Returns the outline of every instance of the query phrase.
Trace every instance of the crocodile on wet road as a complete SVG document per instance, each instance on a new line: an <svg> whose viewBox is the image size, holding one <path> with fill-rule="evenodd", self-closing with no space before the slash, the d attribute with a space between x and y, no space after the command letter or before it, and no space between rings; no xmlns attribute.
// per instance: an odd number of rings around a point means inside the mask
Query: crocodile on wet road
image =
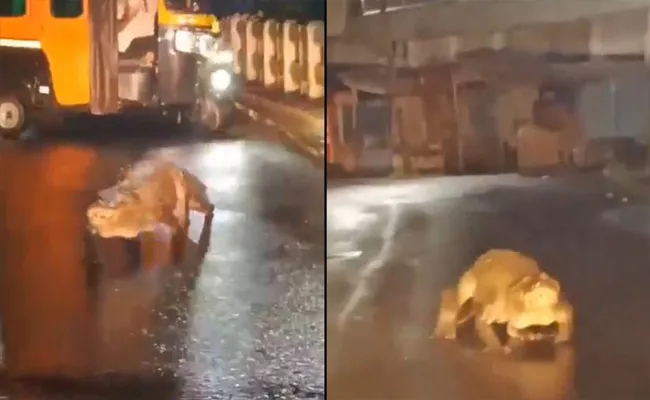
<svg viewBox="0 0 650 400"><path fill-rule="evenodd" d="M339 400L374 399L506 400L625 399L650 398L650 319L644 317L650 300L650 252L647 245L650 234L650 208L647 201L604 179L600 172L542 179L507 175L427 178L400 181L372 180L349 183L338 182L328 189L327 218L328 239L327 316L328 335L327 360L328 396ZM511 249L534 257L545 270L558 279L577 313L574 339L570 345L557 347L554 359L516 358L492 355L432 338L442 290L455 282L476 257L493 248Z"/></svg>
<svg viewBox="0 0 650 400"><path fill-rule="evenodd" d="M12 398L85 400L90 399L324 399L324 173L306 159L286 149L262 125L249 122L235 126L223 138L159 137L158 133L138 133L138 128L113 128L116 140L110 140L111 132L97 133L97 138L82 135L3 144L0 150L0 265L5 363L0 395ZM84 209L96 199L97 191L116 183L120 170L149 154L165 157L200 177L215 208L211 226L203 227L203 215L191 215L188 256L182 265L166 265L158 252L137 251L137 244L120 238L88 240Z"/></svg>

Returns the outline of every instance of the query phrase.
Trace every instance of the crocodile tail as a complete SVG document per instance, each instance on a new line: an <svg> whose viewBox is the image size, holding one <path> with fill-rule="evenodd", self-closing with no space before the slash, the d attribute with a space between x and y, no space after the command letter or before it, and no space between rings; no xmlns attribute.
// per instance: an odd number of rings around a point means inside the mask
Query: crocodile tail
<svg viewBox="0 0 650 400"><path fill-rule="evenodd" d="M458 314L457 319L457 324L462 324L475 317L476 313L473 300L475 295L477 284L477 280L475 274L474 275L471 270L464 273L459 280L458 284L457 293Z"/></svg>
<svg viewBox="0 0 650 400"><path fill-rule="evenodd" d="M456 320L456 325L462 325L466 323L477 316L477 311L473 300L469 299L471 300L466 301L460 305L457 315Z"/></svg>
<svg viewBox="0 0 650 400"><path fill-rule="evenodd" d="M461 306L469 300L474 298L477 286L477 279L471 270L464 273L459 280L458 285L457 291L458 301L457 305Z"/></svg>

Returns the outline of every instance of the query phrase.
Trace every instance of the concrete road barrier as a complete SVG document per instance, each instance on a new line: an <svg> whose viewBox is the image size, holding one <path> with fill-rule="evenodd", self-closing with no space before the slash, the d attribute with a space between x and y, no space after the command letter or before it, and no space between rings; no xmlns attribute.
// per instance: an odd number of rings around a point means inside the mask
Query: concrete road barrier
<svg viewBox="0 0 650 400"><path fill-rule="evenodd" d="M304 23L266 19L259 15L236 14L220 20L226 41L231 45L234 53L234 71L246 83L246 91L238 100L238 107L254 118L279 128L304 153L321 161L324 157L325 35L325 25L323 21L311 21Z"/></svg>

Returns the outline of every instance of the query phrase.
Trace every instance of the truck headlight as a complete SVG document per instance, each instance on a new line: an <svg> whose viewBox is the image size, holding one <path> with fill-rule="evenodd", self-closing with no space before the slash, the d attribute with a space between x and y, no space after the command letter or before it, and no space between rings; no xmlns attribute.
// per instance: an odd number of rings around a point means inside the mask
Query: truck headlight
<svg viewBox="0 0 650 400"><path fill-rule="evenodd" d="M230 72L223 69L218 69L210 74L210 85L212 89L218 92L222 92L228 89L232 82L232 76Z"/></svg>

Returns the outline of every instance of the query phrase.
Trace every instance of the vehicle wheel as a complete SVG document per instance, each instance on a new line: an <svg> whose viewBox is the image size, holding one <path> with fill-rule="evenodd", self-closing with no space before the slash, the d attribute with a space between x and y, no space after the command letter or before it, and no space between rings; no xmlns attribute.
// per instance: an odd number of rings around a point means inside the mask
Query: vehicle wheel
<svg viewBox="0 0 650 400"><path fill-rule="evenodd" d="M208 100L203 100L200 104L200 117L199 121L202 128L209 132L215 132L223 129L227 126L231 119L233 106L225 102L216 102Z"/></svg>
<svg viewBox="0 0 650 400"><path fill-rule="evenodd" d="M11 96L0 96L0 137L5 138L16 139L20 137L22 131L25 125L26 116L24 107L22 105L18 100Z"/></svg>

